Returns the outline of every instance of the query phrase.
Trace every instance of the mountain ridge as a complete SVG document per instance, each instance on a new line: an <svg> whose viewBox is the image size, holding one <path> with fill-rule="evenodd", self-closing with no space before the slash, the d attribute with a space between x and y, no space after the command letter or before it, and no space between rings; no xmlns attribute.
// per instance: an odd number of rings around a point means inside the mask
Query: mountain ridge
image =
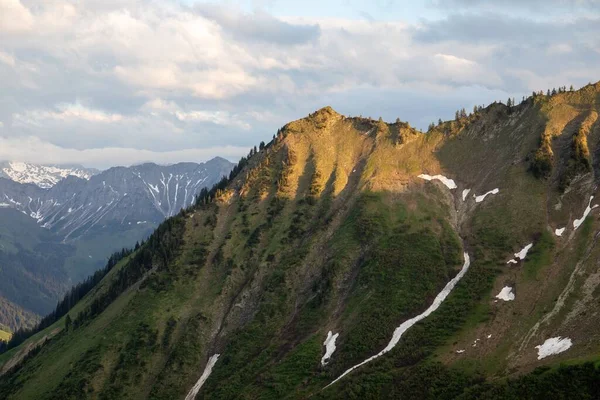
<svg viewBox="0 0 600 400"><path fill-rule="evenodd" d="M5 162L0 162L0 178L4 178L12 180L19 183L30 183L42 188L46 189L50 188L63 179L69 176L74 176L88 180L95 174L99 172L98 170L76 166L67 167L65 166L48 166L22 162L10 161Z"/></svg>
<svg viewBox="0 0 600 400"><path fill-rule="evenodd" d="M201 193L195 205L170 218L130 258L120 261L95 288L69 311L70 326L64 317L0 357L4 373L0 381L0 391L6 398L183 398L306 398L538 398L542 396L591 396L600 373L596 332L600 317L594 306L599 296L596 265L599 224L589 197L596 194L600 176L596 175L600 145L599 122L581 130L586 115L598 108L599 83L591 89L548 97L537 94L516 106L494 105L434 126L426 135L399 121L394 123L338 115L329 107L283 126L272 141L235 167L229 179ZM470 266L438 308L409 328L390 351L331 384L348 370L385 348L401 324L423 314L462 269L464 252L470 255ZM562 188L575 149L581 149L583 134L591 168L577 170ZM538 151L549 143L553 156L538 175ZM42 350L25 360L26 349L37 344ZM335 337L333 353L323 342ZM554 351L547 351L554 343L569 343ZM329 350L329 360L324 366L320 360ZM552 368L564 361L573 366Z"/></svg>
<svg viewBox="0 0 600 400"><path fill-rule="evenodd" d="M161 221L193 203L197 194L206 186L211 186L229 173L232 164L225 159L217 158L204 164L184 163L167 166L145 164L141 166L112 168L92 176L88 180L73 176L68 176L49 188L41 188L31 183L20 183L0 177L0 212L14 211L23 215L13 215L0 222L0 259L4 264L0 272L0 296L37 314L45 314L52 310L59 298L69 287L103 266L107 255L124 247L130 247L148 236ZM14 319L6 320L0 318L0 322L17 329ZM20 226L29 228L27 235L17 234ZM32 242L30 248L21 244ZM40 274L47 278L39 280Z"/></svg>

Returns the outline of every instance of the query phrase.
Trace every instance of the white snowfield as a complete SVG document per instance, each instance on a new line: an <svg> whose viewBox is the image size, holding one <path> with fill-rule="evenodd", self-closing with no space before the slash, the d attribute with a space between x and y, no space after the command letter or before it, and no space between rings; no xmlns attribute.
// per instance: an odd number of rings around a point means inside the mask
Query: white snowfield
<svg viewBox="0 0 600 400"><path fill-rule="evenodd" d="M512 287L506 286L505 286L496 297L498 299L505 301L512 301L515 299L515 295L512 291Z"/></svg>
<svg viewBox="0 0 600 400"><path fill-rule="evenodd" d="M423 313L404 322L400 326L396 328L390 341L384 349L375 355L350 368L328 385L325 387L328 387L332 385L354 370L385 354L395 347L404 333L410 328L418 322L422 320L439 308L439 307L466 273L470 265L470 256L465 252L464 255L464 263L462 268L458 274L453 279L449 281L439 294L436 297L430 307L426 309Z"/></svg>
<svg viewBox="0 0 600 400"><path fill-rule="evenodd" d="M499 188L496 188L492 190L487 192L484 194L479 196L473 195L474 198L477 203L482 202L488 195L492 194L496 195L495 194L499 193Z"/></svg>
<svg viewBox="0 0 600 400"><path fill-rule="evenodd" d="M471 190L472 189L464 189L462 193L462 200L465 201L467 197L467 196Z"/></svg>
<svg viewBox="0 0 600 400"><path fill-rule="evenodd" d="M556 337L548 339L541 345L535 346L538 350L538 360L540 360L551 355L558 354L563 352L567 350L572 346L572 342L570 338L562 338L560 337Z"/></svg>
<svg viewBox="0 0 600 400"><path fill-rule="evenodd" d="M566 228L567 227L562 227L564 228L559 228L555 229L555 235L561 237L564 232Z"/></svg>
<svg viewBox="0 0 600 400"><path fill-rule="evenodd" d="M339 335L339 333L333 334L332 335L332 331L329 331L325 341L324 341L323 345L325 346L326 350L325 355L322 357L321 362L322 366L326 366L329 361L336 348L335 342Z"/></svg>
<svg viewBox="0 0 600 400"><path fill-rule="evenodd" d="M214 366L218 359L221 354L215 354L210 357L204 370L200 378L192 388L185 398L185 400L194 400L199 391L211 373Z"/></svg>
<svg viewBox="0 0 600 400"><path fill-rule="evenodd" d="M47 189L53 186L61 180L69 176L75 176L79 178L89 180L92 175L91 171L80 168L64 168L52 166L44 166L21 162L8 162L4 168L2 168L2 172L12 180L21 183L32 183L42 188Z"/></svg>
<svg viewBox="0 0 600 400"><path fill-rule="evenodd" d="M526 258L528 251L532 248L533 244L534 243L531 243L527 245L519 252L514 254L515 256L515 258L520 258L518 259L523 260Z"/></svg>
<svg viewBox="0 0 600 400"><path fill-rule="evenodd" d="M598 207L598 205L591 206L591 202L594 197L595 196L590 196L590 199L581 219L575 219L573 223L574 228L575 230L579 228L589 214L594 208Z"/></svg>
<svg viewBox="0 0 600 400"><path fill-rule="evenodd" d="M457 187L456 183L451 179L445 177L445 176L441 175L437 175L433 176L425 174L420 174L422 175L418 175L419 178L430 181L433 180L438 180L442 182L449 189L456 189Z"/></svg>

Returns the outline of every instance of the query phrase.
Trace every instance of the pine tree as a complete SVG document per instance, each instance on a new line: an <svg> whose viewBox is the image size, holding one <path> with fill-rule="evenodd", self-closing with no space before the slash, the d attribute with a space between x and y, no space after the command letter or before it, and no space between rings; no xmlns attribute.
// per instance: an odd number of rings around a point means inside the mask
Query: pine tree
<svg viewBox="0 0 600 400"><path fill-rule="evenodd" d="M72 325L72 321L70 316L68 313L65 318L65 331L69 331Z"/></svg>
<svg viewBox="0 0 600 400"><path fill-rule="evenodd" d="M570 89L569 89L572 93L574 90L574 89L573 85L570 85Z"/></svg>

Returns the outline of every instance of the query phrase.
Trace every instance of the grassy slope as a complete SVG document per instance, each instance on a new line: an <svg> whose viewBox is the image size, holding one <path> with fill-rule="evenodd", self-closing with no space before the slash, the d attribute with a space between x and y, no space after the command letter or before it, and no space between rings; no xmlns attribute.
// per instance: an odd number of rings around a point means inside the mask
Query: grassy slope
<svg viewBox="0 0 600 400"><path fill-rule="evenodd" d="M8 331L3 329L0 329L0 340L8 342L7 341L11 339L12 334Z"/></svg>
<svg viewBox="0 0 600 400"><path fill-rule="evenodd" d="M0 315L0 322L17 329L15 323L18 317L25 320L23 325L27 326L31 321L27 321L29 315L25 310L34 313L42 314L50 311L61 293L66 289L67 276L62 268L64 261L73 251L73 247L61 243L57 237L47 230L38 226L34 220L13 209L0 208L0 295L23 310L16 309L13 313L9 308L3 311L10 315Z"/></svg>
<svg viewBox="0 0 600 400"><path fill-rule="evenodd" d="M286 139L252 159L249 168L212 204L187 217L185 241L177 261L126 292L97 318L70 332L59 334L13 376L3 378L1 388L16 398L172 398L183 397L199 376L208 356L222 354L199 397L214 398L261 398L306 397L391 398L400 394L408 398L454 398L473 385L478 392L514 390L480 385L485 375L533 365L529 358L511 357L518 339L547 309L569 278L573 265L563 269L546 265L550 255L568 260L568 254L586 254L590 247L591 221L565 244L548 237L549 202L556 198L553 189L527 175L527 156L534 151L546 121L539 108L525 108L508 118L502 108L492 108L487 114L454 125L447 140L441 129L423 137L398 124L387 125L361 119L346 119L327 109L285 127ZM444 304L435 313L408 331L394 351L357 371L326 391L319 390L350 366L384 347L399 322L422 311L461 263L461 244L454 226L458 226L473 260L471 269ZM489 299L497 287L509 282L517 287L518 300L539 289L533 310L495 306ZM474 336L492 327L508 331L517 328L514 338L500 334L493 351L484 345L456 360L453 346L471 343ZM440 163L461 185L452 199L440 184L413 181L417 172L440 173ZM501 192L479 205L463 205L457 197L464 185L479 194L502 184ZM338 349L327 368L320 368L321 344L328 330L339 332ZM532 239L537 244L526 265L508 269L504 260ZM550 272L558 279L542 280ZM453 214L455 201L460 213Z"/></svg>

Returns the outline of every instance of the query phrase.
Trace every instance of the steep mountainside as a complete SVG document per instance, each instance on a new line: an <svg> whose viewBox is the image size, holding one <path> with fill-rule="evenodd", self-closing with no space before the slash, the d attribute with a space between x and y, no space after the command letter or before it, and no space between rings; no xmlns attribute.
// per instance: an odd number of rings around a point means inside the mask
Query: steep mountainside
<svg viewBox="0 0 600 400"><path fill-rule="evenodd" d="M67 288L103 266L108 255L123 247L130 247L150 234L160 222L192 204L196 195L205 187L211 187L230 171L233 164L220 157L204 163L183 163L167 166L146 164L130 167L115 167L84 179L69 175L47 189L31 184L0 178L0 297L31 312L43 315L51 311ZM15 329L19 326L17 319L5 319L0 311L0 322ZM17 163L11 163L12 170L19 170ZM29 165L27 171L33 171L35 166Z"/></svg>
<svg viewBox="0 0 600 400"><path fill-rule="evenodd" d="M0 396L20 399L158 399L402 398L415 399L598 398L600 371L600 287L597 240L600 229L593 200L600 177L599 84L551 96L536 95L515 108L496 103L472 115L438 125L424 135L406 124L345 117L327 107L282 128L274 141L235 168L230 181L202 194L200 203L165 221L142 247L113 267L99 284L58 321L0 357Z"/></svg>

